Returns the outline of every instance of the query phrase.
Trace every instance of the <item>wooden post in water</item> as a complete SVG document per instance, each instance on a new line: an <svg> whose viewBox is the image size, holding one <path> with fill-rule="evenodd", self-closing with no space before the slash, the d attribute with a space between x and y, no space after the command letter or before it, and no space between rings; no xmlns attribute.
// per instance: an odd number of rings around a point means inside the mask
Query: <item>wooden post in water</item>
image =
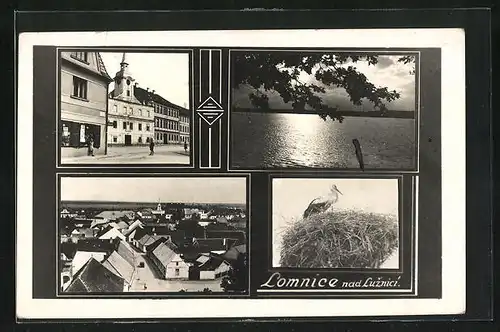
<svg viewBox="0 0 500 332"><path fill-rule="evenodd" d="M358 139L353 139L352 141L355 148L355 153L361 170L364 171L364 164L362 152L360 144Z"/></svg>

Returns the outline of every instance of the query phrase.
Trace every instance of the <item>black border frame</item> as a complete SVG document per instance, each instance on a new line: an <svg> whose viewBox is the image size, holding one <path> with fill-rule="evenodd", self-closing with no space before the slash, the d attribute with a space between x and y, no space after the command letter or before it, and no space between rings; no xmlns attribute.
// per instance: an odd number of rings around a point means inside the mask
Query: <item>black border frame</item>
<svg viewBox="0 0 500 332"><path fill-rule="evenodd" d="M194 91L195 87L194 68L194 55L195 49L187 47L136 47L91 46L83 47L57 47L56 67L57 73L57 119L56 132L57 138L56 145L56 169L75 170L81 168L91 169L122 168L163 168L168 170L183 169L194 169L195 162L194 143L195 131L194 127L195 119L195 112ZM177 53L184 54L188 54L189 78L189 97L190 105L188 110L190 111L190 131L189 164L163 163L128 163L124 162L106 163L62 163L61 158L60 136L62 103L61 84L62 62L61 53L65 52L80 51L85 50L89 52L110 53L126 52L131 53L150 53L173 54ZM109 109L107 100L106 105L106 126L110 127L108 123ZM107 131L106 129L105 147L106 151L110 148L107 139Z"/></svg>
<svg viewBox="0 0 500 332"><path fill-rule="evenodd" d="M493 273L493 238L492 155L493 147L492 142L491 79L491 10L487 8L459 9L426 9L376 11L370 10L317 10L301 12L271 11L265 13L245 12L229 13L213 12L197 13L189 12L148 14L141 12L135 14L141 22L132 22L140 30L225 29L292 28L342 28L453 27L465 29L467 44L466 52L467 90L467 108L476 112L467 112L467 175L468 179L467 208L468 223L467 262L476 262L476 269L467 269L467 312L462 315L406 316L402 317L372 317L368 316L337 318L295 318L295 329L310 329L310 322L349 322L353 320L392 321L388 327L409 330L409 322L427 320L427 324L420 324L440 331L452 325L444 322L450 320L461 322L452 326L461 331L477 328L496 332L495 325L491 324L493 311ZM130 26L130 22L121 22L119 13L72 12L23 12L14 13L14 35L30 31L127 30ZM12 275L4 275L8 282L2 284L4 290L15 303L14 280ZM43 325L39 322L54 323L62 320L16 319L21 323L31 322L34 329L39 330ZM263 327L276 328L280 319L276 317L268 319L254 319L249 322L274 322L259 325ZM357 331L368 328L372 329L376 323L359 323L358 329L353 329L352 324L338 324L338 328L348 328ZM17 158L16 143L7 130L4 134L6 141L14 143L11 152ZM205 322L235 322L238 318L229 320L221 319L198 319L196 325ZM12 207L16 207L15 197L9 190L5 196ZM15 310L4 312L4 318L16 320ZM250 325L237 324L241 330L250 330L260 324ZM16 70L18 62L14 54L13 65L14 80L17 84ZM194 320L157 320L152 322L193 322ZM15 252L14 243L2 242L3 246ZM193 328L193 325L172 324L172 328ZM92 321L108 323L103 328L109 331L111 319ZM60 2L58 9L69 9L68 3ZM15 126L19 115L17 111L11 115ZM17 179L7 183L14 189L17 185ZM15 231L14 225L6 225L12 235ZM325 324L315 324L316 328L333 327ZM8 256L11 266L15 266L14 257ZM236 325L220 324L219 327L231 328ZM12 46L18 50L17 41L14 37ZM200 331L212 325L198 325ZM17 98L18 90L13 88L12 95ZM413 331L420 325L412 324ZM17 212L9 210L14 218ZM498 49L494 48L493 53L498 55ZM154 329L141 324L144 329ZM88 330L83 325L80 330ZM83 320L72 320L79 323ZM16 171L8 174L15 175Z"/></svg>
<svg viewBox="0 0 500 332"><path fill-rule="evenodd" d="M187 173L183 174L177 173L127 173L123 171L114 173L81 173L57 172L56 175L56 203L55 205L57 216L59 215L59 207L61 204L61 178L66 177L82 177L105 178L117 177L136 178L191 178L195 181L199 178L245 178L246 184L246 206L247 214L246 237L246 247L249 263L251 260L250 243L251 239L250 227L251 219L251 174L211 173ZM248 280L247 291L242 293L237 292L233 293L219 292L208 293L188 292L184 293L174 292L127 292L111 293L65 294L60 291L61 280L60 279L60 273L56 274L56 289L55 299L63 298L70 299L95 299L99 298L106 299L166 299L170 298L185 299L205 299L210 298L217 299L246 298L250 297L251 292L250 271L250 263L247 268ZM60 260L61 246L59 234L59 227L60 219L58 216L55 223L57 244L56 245L56 267L59 272Z"/></svg>
<svg viewBox="0 0 500 332"><path fill-rule="evenodd" d="M414 117L411 119L414 123L414 140L413 144L415 149L413 167L408 169L402 168L365 168L365 172L370 172L374 173L381 172L390 174L393 173L411 173L418 174L420 166L420 126L421 120L420 85L421 57L421 48L348 48L344 47L330 48L325 47L305 48L296 47L290 48L235 47L228 48L229 56L229 63L228 84L229 88L228 97L228 144L227 157L228 161L227 166L228 171L235 172L310 172L316 170L335 172L339 172L352 173L356 175L362 174L358 168L313 167L299 166L288 167L280 166L267 167L257 166L253 167L241 166L237 167L233 166L233 142L234 128L231 118L233 113L246 113L248 112L233 111L233 89L231 88L232 72L232 53L270 52L311 53L339 53L362 55L368 54L380 56L409 55L415 55L415 73L414 75L415 85L414 106L415 104ZM255 111L255 113L262 114L275 114L271 109L266 112Z"/></svg>

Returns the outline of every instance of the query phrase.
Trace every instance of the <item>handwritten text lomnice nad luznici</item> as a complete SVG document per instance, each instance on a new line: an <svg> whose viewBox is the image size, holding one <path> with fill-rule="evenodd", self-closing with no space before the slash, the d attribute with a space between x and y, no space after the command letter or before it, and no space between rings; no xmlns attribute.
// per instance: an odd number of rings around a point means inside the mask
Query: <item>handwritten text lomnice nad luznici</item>
<svg viewBox="0 0 500 332"><path fill-rule="evenodd" d="M275 272L269 277L265 283L261 284L260 288L273 289L279 288L284 289L322 289L345 288L396 288L400 287L400 283L401 275L395 278L389 277L368 277L356 280L343 281L337 278L319 277L283 277L279 272Z"/></svg>

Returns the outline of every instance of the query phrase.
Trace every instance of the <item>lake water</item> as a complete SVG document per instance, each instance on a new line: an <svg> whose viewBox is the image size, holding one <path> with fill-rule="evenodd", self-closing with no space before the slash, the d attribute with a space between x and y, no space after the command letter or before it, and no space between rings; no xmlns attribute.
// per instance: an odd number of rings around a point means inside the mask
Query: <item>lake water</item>
<svg viewBox="0 0 500 332"><path fill-rule="evenodd" d="M290 167L355 168L359 168L352 139L357 138L360 142L365 164L365 169L396 169L401 170L414 169L416 160L415 137L415 120L409 119L346 117L342 123L328 119L324 121L318 115L300 114L279 114L240 112L233 112L231 116L232 140L231 167L236 168L273 168Z"/></svg>

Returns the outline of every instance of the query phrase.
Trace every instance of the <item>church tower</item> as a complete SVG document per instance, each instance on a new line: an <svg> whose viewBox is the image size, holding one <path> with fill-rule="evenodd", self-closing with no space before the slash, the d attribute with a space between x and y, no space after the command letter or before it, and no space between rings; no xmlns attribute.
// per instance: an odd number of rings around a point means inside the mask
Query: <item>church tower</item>
<svg viewBox="0 0 500 332"><path fill-rule="evenodd" d="M129 64L127 60L127 54L123 52L122 59L120 65L120 69L115 75L114 79L114 84L115 84L113 93L112 98L117 99L125 100L130 102L139 103L134 94L134 83L135 81L131 74L129 70Z"/></svg>

